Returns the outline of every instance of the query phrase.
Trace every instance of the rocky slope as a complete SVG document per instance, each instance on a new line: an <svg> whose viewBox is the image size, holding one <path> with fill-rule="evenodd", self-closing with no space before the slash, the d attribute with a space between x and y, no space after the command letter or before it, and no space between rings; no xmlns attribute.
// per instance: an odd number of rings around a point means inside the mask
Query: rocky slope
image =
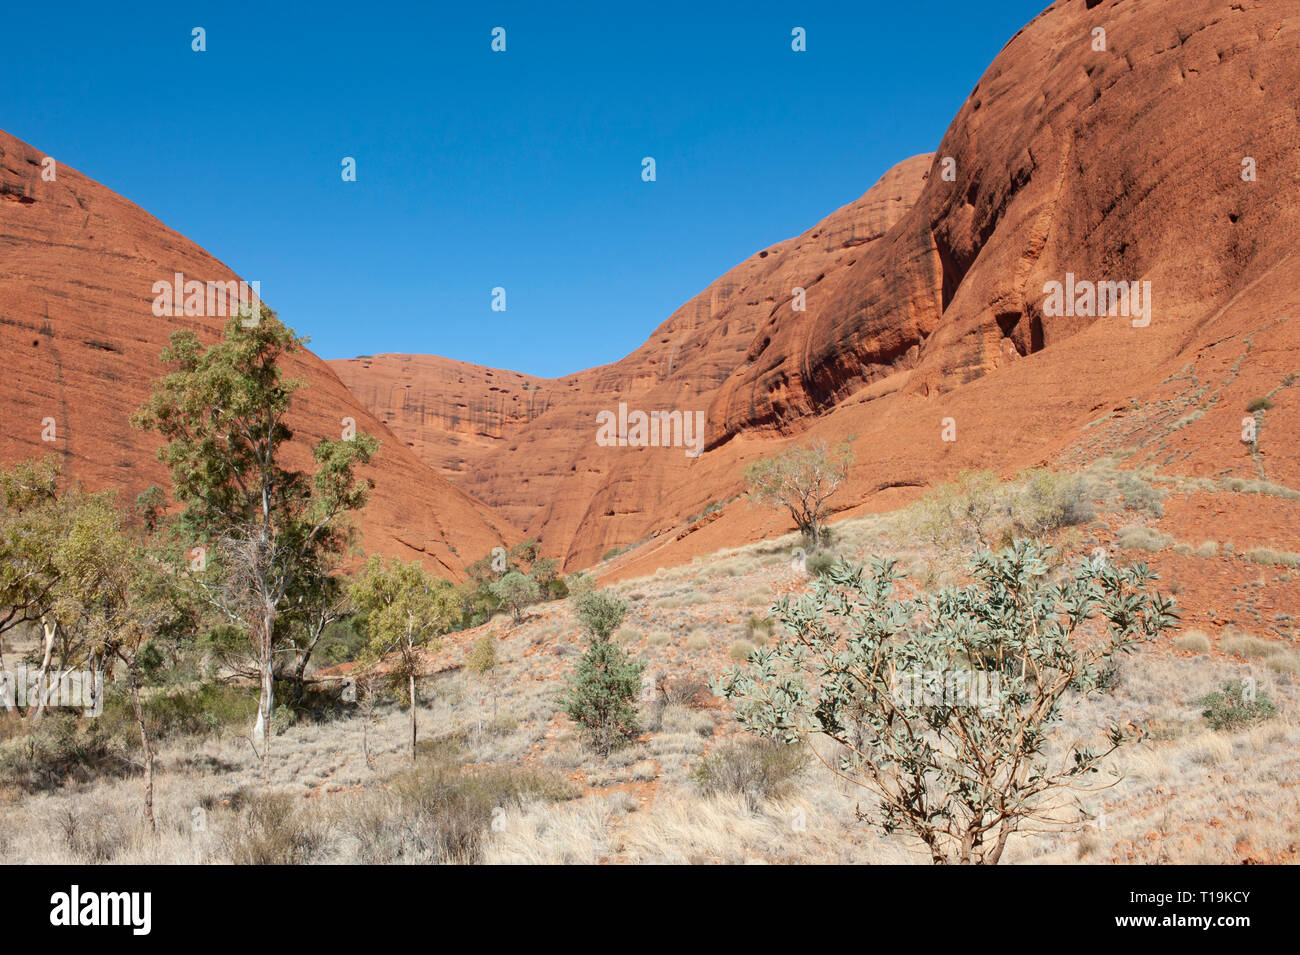
<svg viewBox="0 0 1300 955"><path fill-rule="evenodd" d="M837 505L850 512L891 507L966 466L1012 470L1035 464L1078 465L1105 453L1170 472L1300 482L1300 460L1290 440L1300 422L1299 368L1300 166L1297 162L1300 8L1287 0L1064 1L1051 6L1009 40L953 120L934 154L901 162L864 196L798 237L761 251L682 306L636 351L619 362L549 382L425 357L392 356L335 363L341 379L423 457L576 567L591 564L612 548L641 544L623 560L623 572L650 569L786 527L785 520L736 500L744 464L806 437L852 441L858 460ZM707 451L690 458L679 448L604 447L596 443L596 415L623 402L631 409L705 411ZM1144 309L1103 315L1084 297L1074 309L1048 306L1049 283L1139 282ZM1241 441L1245 417L1255 418L1257 446ZM806 289L806 311L795 310L796 286ZM1272 407L1247 413L1247 405L1266 396Z"/></svg>
<svg viewBox="0 0 1300 955"><path fill-rule="evenodd" d="M62 456L66 472L93 488L116 487L126 503L152 482L169 486L166 472L154 457L159 437L134 431L127 421L164 369L157 359L171 332L186 323L210 339L218 335L224 318L155 318L153 284L176 273L205 282L237 279L223 264L128 201L57 161L53 182L43 178L45 154L0 131L0 340L5 366L0 382L0 463L53 453ZM324 363L307 351L296 357L286 374L308 381L290 421L298 435L294 450L303 467L309 462L306 440L339 435L343 417L382 439L381 453L367 475L374 485L372 500L360 524L367 551L423 558L431 568L452 576L500 542L517 540L518 532L486 506L437 475L367 411ZM284 315L285 321L305 331L311 316Z"/></svg>

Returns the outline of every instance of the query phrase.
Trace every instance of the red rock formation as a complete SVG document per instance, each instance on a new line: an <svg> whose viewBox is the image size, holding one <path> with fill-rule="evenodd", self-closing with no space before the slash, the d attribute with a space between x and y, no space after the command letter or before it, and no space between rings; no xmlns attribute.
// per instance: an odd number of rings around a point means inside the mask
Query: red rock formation
<svg viewBox="0 0 1300 955"><path fill-rule="evenodd" d="M1299 369L1300 171L1295 91L1300 88L1300 7L1290 0L1148 0L1138 3L1067 0L1053 5L1010 39L957 114L934 155L901 162L864 196L804 234L752 256L676 311L641 348L617 363L548 382L439 360L395 357L336 365L345 382L422 455L575 566L590 564L613 546L642 542L628 573L785 528L784 520L737 502L684 538L676 529L711 503L736 496L744 464L804 435L853 440L858 461L837 505L851 509L891 507L965 466L1013 469L1040 463L1078 464L1105 452L1173 472L1300 481L1300 460L1290 442L1300 418L1300 389L1285 382ZM709 450L693 460L677 449L598 447L595 414L622 401L637 409L707 410ZM1150 282L1151 323L1136 328L1129 317L1047 314L1045 283L1066 281L1067 272L1081 280ZM1239 439L1246 404L1271 394L1256 455ZM487 390L503 377L547 397L540 415ZM483 408L447 427L443 407ZM414 404L392 399L395 382L419 394ZM795 285L807 289L807 312L790 307ZM941 422L956 422L958 441L941 441Z"/></svg>
<svg viewBox="0 0 1300 955"><path fill-rule="evenodd" d="M127 419L147 395L153 379L165 371L157 359L171 332L186 322L210 340L220 332L224 319L157 319L152 313L153 283L179 273L205 282L236 279L226 266L131 203L60 162L53 182L41 178L43 153L0 132L0 341L5 365L0 381L0 462L58 453L68 473L95 488L118 488L125 503L151 483L169 487L168 475L155 458L159 437L132 430ZM517 530L429 468L366 410L324 363L306 351L295 358L286 374L307 379L308 387L299 394L291 422L299 437L294 446L302 467L309 461L306 440L339 435L344 416L382 440L381 453L367 475L374 483L372 500L360 524L367 551L423 558L431 568L452 576L500 542L517 540ZM52 417L56 441L44 442L42 421ZM291 324L307 324L310 316L283 316Z"/></svg>

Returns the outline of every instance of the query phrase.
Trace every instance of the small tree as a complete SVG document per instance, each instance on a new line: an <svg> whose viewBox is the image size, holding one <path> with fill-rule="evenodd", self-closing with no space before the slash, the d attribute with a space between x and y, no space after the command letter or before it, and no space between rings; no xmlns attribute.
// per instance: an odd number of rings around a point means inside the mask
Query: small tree
<svg viewBox="0 0 1300 955"><path fill-rule="evenodd" d="M588 741L602 757L634 737L639 731L638 713L634 703L646 663L631 660L622 648L609 638L626 615L626 603L601 591L586 591L575 601L577 617L591 633L592 639L561 702L570 718L581 725Z"/></svg>
<svg viewBox="0 0 1300 955"><path fill-rule="evenodd" d="M458 616L454 591L449 581L429 577L418 562L405 563L394 558L389 564L377 555L370 558L352 582L351 594L361 628L368 638L363 658L368 667L376 667L392 653L397 657L392 672L395 681L404 680L409 704L411 759L415 760L417 736L417 703L416 678L421 650L439 635L448 631Z"/></svg>
<svg viewBox="0 0 1300 955"><path fill-rule="evenodd" d="M496 648L497 640L493 634L485 634L475 642L466 660L466 669L481 679L485 679L491 685L493 702L493 721L497 715L497 704L495 686L495 670L498 664L498 660Z"/></svg>
<svg viewBox="0 0 1300 955"><path fill-rule="evenodd" d="M744 477L751 499L762 505L787 509L811 549L815 550L825 543L828 535L824 526L827 515L827 502L846 478L854 457L846 442L833 451L823 441L816 441L806 446L790 449L774 457L758 461L747 467Z"/></svg>
<svg viewBox="0 0 1300 955"><path fill-rule="evenodd" d="M145 537L127 532L117 511L106 499L99 499L97 507L83 507L69 533L61 554L62 572L58 589L60 611L82 634L97 672L109 659L119 662L124 669L141 744L145 779L144 812L151 830L156 829L154 810L154 753L144 714L141 691L148 660L162 639L175 640L195 627L195 611L176 584L180 574L179 563L167 549L151 546ZM157 525L146 522L145 531Z"/></svg>
<svg viewBox="0 0 1300 955"><path fill-rule="evenodd" d="M1052 821L1048 793L1065 789L1089 789L1085 781L1115 749L1136 737L1130 728L1111 728L1106 745L1095 749L1071 743L1052 754L1047 745L1067 691L1095 692L1104 680L1104 661L1168 630L1176 620L1171 600L1144 589L1156 576L1143 564L1119 569L1100 560L1086 561L1060 580L1048 580L1048 550L1022 540L1002 552L977 554L971 566L974 584L909 599L893 595L900 575L893 560L873 559L870 573L841 561L797 601L784 596L772 610L789 633L775 647L756 650L749 668L735 668L718 683L718 692L736 701L738 718L755 733L792 743L821 732L839 744L839 759L829 760L812 750L835 774L870 791L878 802L874 812L858 812L887 832L910 831L924 843L935 863L997 863L1010 834L1030 820Z"/></svg>
<svg viewBox="0 0 1300 955"><path fill-rule="evenodd" d="M489 591L499 602L509 610L515 623L522 622L526 608L538 602L541 596L541 590L535 579L517 570L512 570L488 585Z"/></svg>
<svg viewBox="0 0 1300 955"><path fill-rule="evenodd" d="M293 396L304 382L284 379L280 364L306 343L262 304L254 321L247 315L231 317L220 341L205 349L193 330L175 331L160 358L174 369L156 382L151 396L131 419L136 427L159 432L167 441L158 456L170 468L175 496L184 506L181 523L192 542L211 548L208 571L193 577L210 604L247 634L262 686L255 734L262 738L263 773L268 776L277 647L287 628L276 623L293 591L328 566L329 556L343 553L353 533L346 515L365 506L370 485L354 476L354 467L368 462L378 450L378 441L364 433L339 441L322 440L312 449L317 471L312 475L286 467L283 454L293 435L286 422Z"/></svg>

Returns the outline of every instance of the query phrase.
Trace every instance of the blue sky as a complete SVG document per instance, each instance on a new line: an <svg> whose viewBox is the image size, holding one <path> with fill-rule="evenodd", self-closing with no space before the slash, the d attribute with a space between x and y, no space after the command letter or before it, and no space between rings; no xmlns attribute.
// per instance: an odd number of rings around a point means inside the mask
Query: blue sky
<svg viewBox="0 0 1300 955"><path fill-rule="evenodd" d="M6 9L2 128L126 196L263 287L263 297L327 359L392 351L430 353L552 377L621 358L683 302L749 254L802 231L863 192L897 160L935 149L951 118L1003 45L1047 0L932 1L923 5L864 2L840 5L789 3L703 4L555 4L321 3L294 5L183 2L84 5L12 4ZM206 29L207 52L191 51L191 28ZM491 52L491 30L506 28L506 53ZM791 51L791 29L807 30L807 52ZM341 181L344 156L357 159L357 182ZM490 310L492 288L506 288L506 312ZM644 156L655 157L657 182L640 179Z"/></svg>

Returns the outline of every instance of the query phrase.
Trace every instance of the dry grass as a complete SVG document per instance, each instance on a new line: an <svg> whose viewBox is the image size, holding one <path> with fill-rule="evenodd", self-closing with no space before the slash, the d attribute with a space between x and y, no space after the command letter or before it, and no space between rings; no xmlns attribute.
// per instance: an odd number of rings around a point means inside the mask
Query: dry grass
<svg viewBox="0 0 1300 955"><path fill-rule="evenodd" d="M419 732L442 776L411 783L404 708L386 703L368 723L357 710L325 722L295 724L274 741L269 801L248 741L232 735L164 742L158 760L157 835L142 825L140 777L107 774L39 793L0 789L0 861L35 863L417 862L552 863L928 863L919 841L903 833L887 836L855 820L855 807L871 810L869 794L810 760L787 790L703 791L697 771L745 737L706 685L735 659L771 639L762 607L809 582L791 562L799 538L791 533L618 585L631 609L618 639L649 664L653 690L641 704L643 734L605 761L586 748L555 702L582 646L581 632L562 603L536 608L520 626L504 618L450 639L448 668L422 682ZM1056 806L1059 826L1013 836L1004 859L1017 863L1239 862L1246 851L1267 858L1300 841L1300 728L1297 721L1299 658L1291 644L1231 631L1216 636L1188 629L1172 642L1181 655L1154 647L1123 661L1115 687L1101 696L1070 701L1052 751L1075 740L1098 740L1105 726L1132 721L1145 727L1143 739L1115 756L1113 786ZM914 572L908 587L932 587L958 579L942 555L913 541L901 515L878 515L835 523L832 552L857 561L874 552L900 555ZM1238 732L1211 732L1196 700L1225 682L1250 675L1279 707L1277 718ZM474 641L489 630L501 635L492 682L456 670ZM1169 547L1160 533L1135 523L1121 531L1121 547ZM1201 558L1233 551L1208 541L1190 551ZM1097 541L1080 537L1076 546L1086 551ZM1109 532L1101 521L1086 534ZM829 757L828 740L813 741ZM1133 508L1114 523L1131 522Z"/></svg>

